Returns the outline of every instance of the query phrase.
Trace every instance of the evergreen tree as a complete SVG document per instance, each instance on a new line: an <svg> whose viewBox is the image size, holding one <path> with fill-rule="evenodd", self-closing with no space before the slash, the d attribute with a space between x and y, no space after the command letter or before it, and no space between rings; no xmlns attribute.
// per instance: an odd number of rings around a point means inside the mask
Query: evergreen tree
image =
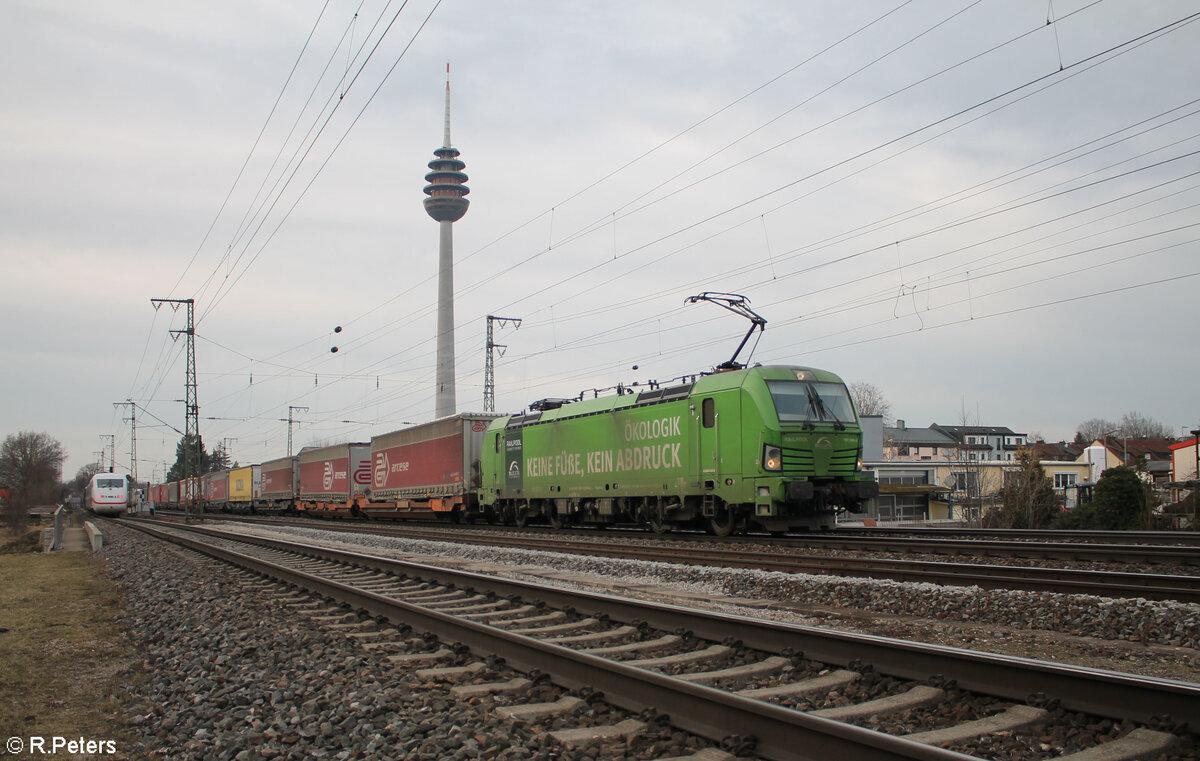
<svg viewBox="0 0 1200 761"><path fill-rule="evenodd" d="M990 527L1005 528L1044 528L1049 526L1058 518L1061 502L1054 490L1052 482L1045 472L1032 449L1023 447L1018 452L1018 469L1006 474L1005 485L1001 492L1002 506L989 514L987 523Z"/></svg>
<svg viewBox="0 0 1200 761"><path fill-rule="evenodd" d="M1148 527L1150 520L1147 498L1147 489L1135 470L1126 466L1105 469L1096 485L1092 502L1070 511L1065 522L1066 528L1106 530L1134 530Z"/></svg>
<svg viewBox="0 0 1200 761"><path fill-rule="evenodd" d="M231 460L223 442L214 448L209 458L208 467L205 472L217 472L230 469L231 465Z"/></svg>
<svg viewBox="0 0 1200 761"><path fill-rule="evenodd" d="M1116 530L1130 530L1144 528L1148 522L1148 513L1144 485L1135 470L1127 465L1108 469L1103 472L1095 488L1094 504L1109 528Z"/></svg>
<svg viewBox="0 0 1200 761"><path fill-rule="evenodd" d="M166 481L179 481L188 476L199 476L210 471L211 456L204 448L202 438L184 434L177 445L177 455L175 463L169 469ZM199 464L195 464L198 456Z"/></svg>

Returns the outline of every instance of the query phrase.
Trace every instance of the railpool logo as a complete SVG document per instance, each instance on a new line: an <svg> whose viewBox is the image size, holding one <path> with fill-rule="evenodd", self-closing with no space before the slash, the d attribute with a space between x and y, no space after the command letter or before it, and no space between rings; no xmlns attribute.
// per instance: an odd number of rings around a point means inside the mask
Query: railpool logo
<svg viewBox="0 0 1200 761"><path fill-rule="evenodd" d="M374 486L377 488L384 486L389 469L389 464L386 452L379 452L376 457L374 472Z"/></svg>

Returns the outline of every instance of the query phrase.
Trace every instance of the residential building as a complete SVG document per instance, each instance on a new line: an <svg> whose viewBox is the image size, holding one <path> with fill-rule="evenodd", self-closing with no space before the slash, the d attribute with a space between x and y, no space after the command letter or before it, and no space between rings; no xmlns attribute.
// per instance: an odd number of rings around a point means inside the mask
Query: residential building
<svg viewBox="0 0 1200 761"><path fill-rule="evenodd" d="M1027 443L1027 437L1004 427L952 427L908 428L901 419L895 427L884 427L878 418L863 418L864 442L864 467L874 473L880 485L880 495L870 502L866 514L846 516L850 520L865 518L878 521L939 521L950 520L978 523L982 512L994 505L1004 484L1005 474L1013 469L1016 450ZM1038 458L1066 505L1073 506L1078 487L1088 481L1089 464L1072 460ZM1054 451L1055 458L1066 457L1065 451Z"/></svg>
<svg viewBox="0 0 1200 761"><path fill-rule="evenodd" d="M1200 437L1178 442L1170 446L1172 461L1171 480L1174 484L1200 480L1200 474L1198 474L1198 464L1200 464L1200 456L1198 456L1198 444L1200 444Z"/></svg>
<svg viewBox="0 0 1200 761"><path fill-rule="evenodd" d="M1168 439L1153 439L1108 437L1104 439L1097 439L1079 455L1077 461L1089 463L1091 470L1090 480L1097 481L1105 469L1125 465L1146 473L1156 486L1163 486L1172 479L1173 447L1175 443Z"/></svg>
<svg viewBox="0 0 1200 761"><path fill-rule="evenodd" d="M904 420L896 420L896 427L884 427L883 432L883 457L887 460L948 461L957 459L958 450L955 441L944 433L932 428L907 428Z"/></svg>
<svg viewBox="0 0 1200 761"><path fill-rule="evenodd" d="M958 451L955 459L970 461L1014 461L1016 451L1027 444L1027 434L1017 433L1006 427L986 426L945 426L934 423L931 428L945 434L954 441Z"/></svg>

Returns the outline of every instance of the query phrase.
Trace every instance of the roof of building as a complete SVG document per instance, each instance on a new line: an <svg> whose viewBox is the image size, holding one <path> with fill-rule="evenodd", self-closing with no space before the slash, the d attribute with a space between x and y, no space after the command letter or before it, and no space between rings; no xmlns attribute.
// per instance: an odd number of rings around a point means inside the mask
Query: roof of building
<svg viewBox="0 0 1200 761"><path fill-rule="evenodd" d="M1083 448L1073 443L1067 442L1052 443L1048 442L1034 442L1032 446L1038 459L1044 461L1074 461L1083 453Z"/></svg>
<svg viewBox="0 0 1200 761"><path fill-rule="evenodd" d="M1023 436L1026 434L1019 434L1004 426L965 426L941 425L936 423L930 426L935 429L940 430L955 438L968 435L979 436Z"/></svg>
<svg viewBox="0 0 1200 761"><path fill-rule="evenodd" d="M901 445L938 446L948 446L956 443L954 439L939 431L928 428L884 427L883 432L885 442Z"/></svg>
<svg viewBox="0 0 1200 761"><path fill-rule="evenodd" d="M1103 444L1110 453L1122 460L1126 464L1132 464L1140 460L1172 460L1172 441L1168 439L1125 439L1117 437L1109 437Z"/></svg>

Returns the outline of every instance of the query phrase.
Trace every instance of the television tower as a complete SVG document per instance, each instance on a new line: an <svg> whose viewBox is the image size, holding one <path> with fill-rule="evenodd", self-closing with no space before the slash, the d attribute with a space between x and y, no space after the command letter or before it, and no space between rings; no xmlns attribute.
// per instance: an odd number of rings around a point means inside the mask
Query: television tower
<svg viewBox="0 0 1200 761"><path fill-rule="evenodd" d="M458 158L460 152L451 146L449 64L447 64L444 134L443 146L434 151L436 158L427 164L431 171L424 176L428 185L423 190L428 197L423 201L425 210L440 226L437 338L436 417L441 418L456 413L455 387L453 290L453 249L452 224L462 218L468 209L469 201L465 198L470 189L464 184L468 177L464 172L465 163Z"/></svg>

